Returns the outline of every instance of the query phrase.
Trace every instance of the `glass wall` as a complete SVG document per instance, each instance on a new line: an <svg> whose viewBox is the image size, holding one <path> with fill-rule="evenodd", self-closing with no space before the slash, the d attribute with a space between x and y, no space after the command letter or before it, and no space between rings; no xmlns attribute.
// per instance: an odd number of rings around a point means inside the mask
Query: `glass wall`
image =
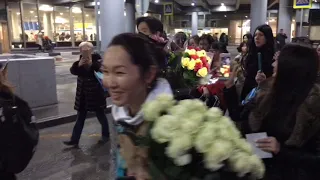
<svg viewBox="0 0 320 180"><path fill-rule="evenodd" d="M23 26L25 39L26 43L26 47L36 47L36 43L37 35L39 32L40 28L39 24L38 19L37 5L35 4L27 3L23 3L23 10L22 14L23 20ZM23 37L21 33L20 37L21 41L23 41Z"/></svg>
<svg viewBox="0 0 320 180"><path fill-rule="evenodd" d="M8 20L10 29L10 33L11 45L12 47L10 48L22 48L23 44L22 34L21 23L21 14L20 10L19 3L9 3L8 6Z"/></svg>
<svg viewBox="0 0 320 180"><path fill-rule="evenodd" d="M86 40L92 42L95 46L97 35L96 17L94 8L89 6L85 8L82 3L78 3L72 6L55 6L48 4L38 4L21 2L19 3L8 3L8 19L10 31L10 41L12 44L12 48L24 48L26 44L26 48L36 48L37 46L38 35L40 32L46 37L50 38L55 43L57 47L65 47L78 46L82 41Z"/></svg>
<svg viewBox="0 0 320 180"><path fill-rule="evenodd" d="M73 21L73 28L75 40L75 45L77 46L84 40L84 36L83 28L84 30L83 21L83 13L82 15L83 8L82 8L79 6L74 6L76 7L72 7L71 9Z"/></svg>
<svg viewBox="0 0 320 180"><path fill-rule="evenodd" d="M70 9L69 7L57 6L55 8L54 6L55 21L54 23L55 27L55 31L54 40L56 43L58 47L71 46L72 46L71 28L70 19Z"/></svg>
<svg viewBox="0 0 320 180"><path fill-rule="evenodd" d="M84 9L85 18L84 22L85 20L85 40L89 41L91 42L96 41L96 35L96 20L95 13L94 9Z"/></svg>
<svg viewBox="0 0 320 180"><path fill-rule="evenodd" d="M48 5L44 4L40 4L39 7L39 17L41 29L41 32L44 34L42 35L49 37L52 41L54 38L54 17L53 6Z"/></svg>

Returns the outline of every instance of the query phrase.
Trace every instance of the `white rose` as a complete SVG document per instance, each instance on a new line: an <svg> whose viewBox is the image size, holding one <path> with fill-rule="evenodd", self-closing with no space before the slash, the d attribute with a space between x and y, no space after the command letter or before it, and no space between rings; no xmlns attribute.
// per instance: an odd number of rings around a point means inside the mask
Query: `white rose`
<svg viewBox="0 0 320 180"><path fill-rule="evenodd" d="M219 108L213 107L211 108L205 113L206 119L206 120L211 121L219 121L223 114L221 110Z"/></svg>
<svg viewBox="0 0 320 180"><path fill-rule="evenodd" d="M188 164L192 161L192 156L190 154L187 154L180 156L174 159L174 163L179 166L184 166Z"/></svg>
<svg viewBox="0 0 320 180"><path fill-rule="evenodd" d="M239 139L234 142L235 146L235 148L246 153L251 154L253 153L253 150L251 144L248 143L245 139L241 138Z"/></svg>
<svg viewBox="0 0 320 180"><path fill-rule="evenodd" d="M192 148L192 139L190 135L186 134L185 134L179 133L181 134L177 134L170 142L167 148L166 147L166 152L167 156L172 158L176 158L182 155L187 151Z"/></svg>
<svg viewBox="0 0 320 180"><path fill-rule="evenodd" d="M206 163L217 164L222 162L230 157L233 151L233 147L231 142L218 139L214 140L212 141L214 141L211 146L209 150L205 154L205 158Z"/></svg>
<svg viewBox="0 0 320 180"><path fill-rule="evenodd" d="M252 167L251 172L252 176L253 176L258 179L262 179L264 177L265 171L265 167L263 161L256 155L251 155L248 159L248 163L252 164L251 165L251 169Z"/></svg>
<svg viewBox="0 0 320 180"><path fill-rule="evenodd" d="M239 177L243 177L244 176L248 173L251 172L251 163L248 162L249 155L245 153L241 152L236 152L228 159L229 165L232 171L236 172Z"/></svg>

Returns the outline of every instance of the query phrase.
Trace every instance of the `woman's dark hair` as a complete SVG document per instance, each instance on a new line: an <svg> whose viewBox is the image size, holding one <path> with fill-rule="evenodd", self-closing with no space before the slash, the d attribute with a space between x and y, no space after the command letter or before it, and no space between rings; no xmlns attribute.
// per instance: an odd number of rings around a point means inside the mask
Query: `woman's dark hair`
<svg viewBox="0 0 320 180"><path fill-rule="evenodd" d="M241 53L242 51L242 47L246 45L247 47L247 43L246 42L242 42L237 48L238 52Z"/></svg>
<svg viewBox="0 0 320 180"><path fill-rule="evenodd" d="M160 32L162 36L164 30L163 25L163 23L161 21L156 18L152 17L141 17L136 20L136 23L137 29L140 24L140 23L145 22L148 26L152 34L155 34L156 32Z"/></svg>
<svg viewBox="0 0 320 180"><path fill-rule="evenodd" d="M213 37L211 35L207 34L204 34L200 37L199 42L203 40L207 40L210 46L211 46L214 41Z"/></svg>
<svg viewBox="0 0 320 180"><path fill-rule="evenodd" d="M300 44L288 44L282 49L278 58L277 73L271 90L269 95L264 99L264 103L260 106L266 110L265 117L268 121L287 120L294 118L296 112L299 107L307 97L314 84L316 81L318 72L319 64L319 58L316 51L310 47Z"/></svg>
<svg viewBox="0 0 320 180"><path fill-rule="evenodd" d="M246 37L248 40L249 41L247 42L252 41L253 37L251 33L246 33L248 34L243 35L243 39Z"/></svg>
<svg viewBox="0 0 320 180"><path fill-rule="evenodd" d="M257 30L261 31L264 35L266 40L266 44L261 47L258 48L255 43L255 39L253 37L251 41L251 42L248 43L248 48L249 48L248 52L248 56L244 66L246 69L246 71L250 71L252 69L248 69L249 67L254 65L255 67L256 68L252 71L255 75L258 70L258 65L257 61L258 57L258 52L262 52L262 60L263 62L262 67L265 74L269 77L272 75L272 69L273 69L271 65L272 63L273 56L275 52L274 39L271 27L269 25L263 24L265 25L258 26L254 32L258 31Z"/></svg>
<svg viewBox="0 0 320 180"><path fill-rule="evenodd" d="M200 37L197 35L193 35L195 36L190 37L188 41L188 44L191 44L189 43L192 38L194 40L196 44L199 44Z"/></svg>
<svg viewBox="0 0 320 180"><path fill-rule="evenodd" d="M109 45L109 47L112 46L121 46L127 51L131 58L133 64L138 65L136 66L140 67L141 73L143 75L149 71L151 66L158 66L158 67L165 63L165 54L163 49L158 47L147 38L146 37L139 34L127 33L126 33L115 36Z"/></svg>
<svg viewBox="0 0 320 180"><path fill-rule="evenodd" d="M229 53L227 50L227 48L225 44L218 42L213 42L210 47L210 49L215 50L220 52L218 53Z"/></svg>

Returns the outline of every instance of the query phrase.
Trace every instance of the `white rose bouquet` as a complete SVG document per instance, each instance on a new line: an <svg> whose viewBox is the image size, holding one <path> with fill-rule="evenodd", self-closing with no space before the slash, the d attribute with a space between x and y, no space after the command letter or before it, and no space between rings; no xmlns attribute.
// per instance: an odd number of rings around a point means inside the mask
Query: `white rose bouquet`
<svg viewBox="0 0 320 180"><path fill-rule="evenodd" d="M151 122L149 146L150 173L154 180L161 176L168 180L176 180L203 179L210 178L215 180L248 178L253 179L259 179L263 178L265 172L265 168L261 159L253 153L251 145L244 140L234 124L229 118L224 116L220 109L216 108L209 109L200 100L184 100L177 102L170 95L161 95L155 100L144 104L143 109L145 120Z"/></svg>

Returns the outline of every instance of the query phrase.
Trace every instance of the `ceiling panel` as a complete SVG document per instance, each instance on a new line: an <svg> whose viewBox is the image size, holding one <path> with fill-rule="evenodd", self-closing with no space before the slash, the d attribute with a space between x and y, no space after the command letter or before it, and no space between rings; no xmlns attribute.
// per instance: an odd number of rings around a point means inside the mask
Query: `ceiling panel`
<svg viewBox="0 0 320 180"><path fill-rule="evenodd" d="M214 6L218 5L222 5L220 4L223 3L226 5L235 5L237 1L238 0L207 0L210 5L216 5Z"/></svg>

